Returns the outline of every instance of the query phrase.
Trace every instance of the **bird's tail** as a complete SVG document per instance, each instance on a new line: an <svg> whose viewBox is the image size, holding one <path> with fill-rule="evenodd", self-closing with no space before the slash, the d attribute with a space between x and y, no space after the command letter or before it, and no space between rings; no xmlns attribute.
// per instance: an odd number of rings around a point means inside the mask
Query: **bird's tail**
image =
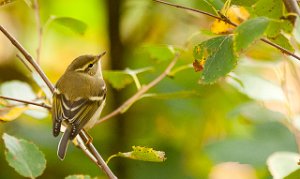
<svg viewBox="0 0 300 179"><path fill-rule="evenodd" d="M57 153L58 157L62 160L65 158L66 152L68 147L69 139L71 133L71 129L70 127L66 127L66 129L62 136L58 145L58 148Z"/></svg>

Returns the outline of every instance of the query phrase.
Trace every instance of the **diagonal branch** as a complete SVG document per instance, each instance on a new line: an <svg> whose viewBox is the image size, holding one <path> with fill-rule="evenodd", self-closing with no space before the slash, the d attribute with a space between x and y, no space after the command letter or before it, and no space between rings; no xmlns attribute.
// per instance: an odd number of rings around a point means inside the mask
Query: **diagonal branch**
<svg viewBox="0 0 300 179"><path fill-rule="evenodd" d="M121 113L123 113L123 111L127 109L134 103L139 100L141 96L145 93L151 88L156 85L169 74L171 70L174 66L176 63L178 59L180 54L179 53L175 53L175 55L173 59L170 63L166 68L162 74L161 74L147 85L141 87L139 91L132 96L132 97L127 100L120 106L112 112L109 114L100 119L96 124L98 124L107 120Z"/></svg>
<svg viewBox="0 0 300 179"><path fill-rule="evenodd" d="M236 27L239 26L233 22L225 16L223 14L222 17L219 17L209 13L192 8L187 7L180 5L175 4L160 0L153 0L153 1L167 5L178 8L188 10L190 11L199 13L204 14L217 19L225 22ZM285 54L286 54L295 58L300 61L300 57L296 55L288 50L272 42L265 38L261 38L260 40L276 48Z"/></svg>
<svg viewBox="0 0 300 179"><path fill-rule="evenodd" d="M40 67L32 57L18 41L1 25L0 26L0 30L22 54L25 58L33 67L47 85L51 92L53 92L54 88L52 84L43 71ZM91 141L86 146L80 145L80 147L85 154L94 162L96 163L98 167L104 171L107 176L111 179L115 179L117 178L112 172L105 162L102 161L104 161L99 153L95 148ZM87 136L88 136L87 132L83 131L82 129L80 133L81 133ZM88 150L85 149L87 148Z"/></svg>

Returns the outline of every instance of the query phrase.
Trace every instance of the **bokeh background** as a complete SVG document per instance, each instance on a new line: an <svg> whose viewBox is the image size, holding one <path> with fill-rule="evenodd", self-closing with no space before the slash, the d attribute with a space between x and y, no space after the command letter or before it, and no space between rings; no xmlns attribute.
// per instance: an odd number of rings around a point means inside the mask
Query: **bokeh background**
<svg viewBox="0 0 300 179"><path fill-rule="evenodd" d="M211 36L208 32L214 19L201 15L162 5L149 0L54 0L50 1L39 0L41 22L43 26L51 16L75 18L87 24L87 31L81 35L57 23L50 23L44 27L40 61L40 65L52 82L55 83L70 62L81 54L96 54L106 50L107 54L102 62L104 70L122 70L126 68L137 69L152 66L152 70L138 75L142 84L146 84L160 74L171 60L173 55L166 53L168 44L181 51L181 55L177 67L185 65L185 69L177 73L172 77L167 77L149 92L159 94L155 97L144 98L135 103L127 112L111 119L93 128L90 132L94 139L94 144L104 158L120 151L130 151L133 145L145 146L166 152L167 161L160 163L143 162L119 158L113 159L109 164L114 173L122 179L163 179L170 178L174 179L211 178L219 176L233 178L271 178L266 163L267 158L274 152L279 151L297 152L297 147L293 133L285 126L287 100L276 103L259 101L244 93L233 85L232 79L223 79L212 85L199 84L200 74L195 72L191 65L193 61L193 47ZM45 155L47 162L46 170L40 178L62 178L74 174L86 174L94 177L105 178L104 174L77 148L70 146L65 160L61 162L56 155L56 149L59 139L52 136L50 115L42 119L37 119L25 114L13 121L0 124L0 131L31 141L36 144ZM0 8L0 23L19 40L22 45L35 57L38 44L38 35L34 10L23 1L16 1ZM282 66L290 64L280 52L257 41L257 44L247 51L248 57L242 59L234 72L260 76L264 75L267 80L271 81L281 89L280 77ZM16 79L30 84L37 94L40 90L25 67L16 57L17 51L4 36L0 33L0 84ZM121 89L115 89L108 83L107 104L102 115L107 114L136 92L136 86L132 83ZM22 178L7 163L4 156L5 146L0 141L0 178ZM196 8L203 6L201 1L174 0L173 2ZM260 91L260 84L256 80L247 82L252 90ZM295 114L298 110L292 110ZM275 74L274 68L278 69Z"/></svg>

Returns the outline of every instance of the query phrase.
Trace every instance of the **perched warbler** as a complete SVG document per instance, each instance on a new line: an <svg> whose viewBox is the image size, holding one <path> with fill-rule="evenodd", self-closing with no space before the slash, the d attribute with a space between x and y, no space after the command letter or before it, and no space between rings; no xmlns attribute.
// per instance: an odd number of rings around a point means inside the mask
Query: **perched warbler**
<svg viewBox="0 0 300 179"><path fill-rule="evenodd" d="M57 154L60 159L63 160L66 154L69 141L74 139L77 136L81 129L90 129L95 123L99 117L105 103L106 95L106 86L102 74L100 59L104 56L106 52L104 52L99 55L85 55L77 57L68 67L65 72L56 83L53 95L52 115L53 123L53 134L56 138L59 135L62 123L66 128L66 129L61 138L58 147Z"/></svg>

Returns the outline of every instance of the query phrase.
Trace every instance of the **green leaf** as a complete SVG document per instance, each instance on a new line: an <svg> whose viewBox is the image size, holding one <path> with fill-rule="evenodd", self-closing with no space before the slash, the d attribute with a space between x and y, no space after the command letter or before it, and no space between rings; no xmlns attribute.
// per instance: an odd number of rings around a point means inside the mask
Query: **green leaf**
<svg viewBox="0 0 300 179"><path fill-rule="evenodd" d="M276 152L274 153L268 157L267 161L267 165L270 172L274 179L280 179L284 178L293 172L300 169L300 167L297 163L299 162L300 155L298 153L286 152Z"/></svg>
<svg viewBox="0 0 300 179"><path fill-rule="evenodd" d="M259 0L254 6L253 8L254 12L257 16L263 16L275 19L278 19L283 16L283 9L284 9L282 0Z"/></svg>
<svg viewBox="0 0 300 179"><path fill-rule="evenodd" d="M291 34L293 29L293 25L289 20L279 19L281 20L276 20L270 21L268 26L265 32L265 33L268 38L271 37L275 37L279 35L283 32L290 34Z"/></svg>
<svg viewBox="0 0 300 179"><path fill-rule="evenodd" d="M249 45L257 39L261 37L263 34L268 25L269 21L268 19L263 17L258 17L260 18L256 18L248 20L243 23L236 28L234 34L234 48L236 52L244 51Z"/></svg>
<svg viewBox="0 0 300 179"><path fill-rule="evenodd" d="M145 52L149 54L151 58L158 60L160 63L160 61L164 61L171 60L174 56L174 48L172 46L166 45L157 45L147 44L149 45L144 45L142 48Z"/></svg>
<svg viewBox="0 0 300 179"><path fill-rule="evenodd" d="M194 48L194 58L197 60L201 61L205 61L204 67L202 75L202 82L208 84L206 83L210 84L216 82L219 78L223 77L228 73L236 66L237 60L237 59L233 51L233 45L232 36L218 36L220 37L213 38L209 40L205 41L198 45Z"/></svg>
<svg viewBox="0 0 300 179"><path fill-rule="evenodd" d="M92 177L88 175L70 175L66 177L64 178L66 179L92 179Z"/></svg>
<svg viewBox="0 0 300 179"><path fill-rule="evenodd" d="M6 159L10 166L14 168L19 174L25 177L34 178L40 176L43 172L46 166L46 161L43 153L39 150L37 146L31 142L22 139L18 139L5 133L4 133L2 137L4 141L6 149L5 155Z"/></svg>
<svg viewBox="0 0 300 179"><path fill-rule="evenodd" d="M162 162L166 160L165 155L166 154L162 151L157 151L151 148L144 147L138 146L132 146L133 151L129 152L123 153L120 152L114 155L110 156L106 163L107 163L113 158L117 157L121 157L135 160L139 160L151 162Z"/></svg>
<svg viewBox="0 0 300 179"><path fill-rule="evenodd" d="M0 6L3 6L13 2L17 0L0 0Z"/></svg>
<svg viewBox="0 0 300 179"><path fill-rule="evenodd" d="M205 0L200 0L202 1L195 1L195 8L215 15L218 15L218 10L222 9L220 8L222 7L218 8L214 7L214 5L212 5L209 1Z"/></svg>
<svg viewBox="0 0 300 179"><path fill-rule="evenodd" d="M280 46L284 48L285 49L290 50L288 51L294 52L295 50L291 44L290 43L290 42L284 35L280 34L279 35L273 38L269 38L270 40L271 41Z"/></svg>
<svg viewBox="0 0 300 179"><path fill-rule="evenodd" d="M123 71L104 71L103 74L104 77L107 82L111 84L113 88L120 89L121 89L128 85L132 83L133 81L132 77L130 75Z"/></svg>
<svg viewBox="0 0 300 179"><path fill-rule="evenodd" d="M204 0L207 2L217 10L219 10L219 12L222 8L224 4L222 0Z"/></svg>
<svg viewBox="0 0 300 179"><path fill-rule="evenodd" d="M249 6L249 7L256 3L258 0L245 0L247 1L243 0L232 0L231 3L232 4L242 6Z"/></svg>
<svg viewBox="0 0 300 179"><path fill-rule="evenodd" d="M74 18L68 17L61 17L51 16L50 22L54 22L64 26L81 35L82 35L86 32L87 28L87 24L82 21L79 20Z"/></svg>

